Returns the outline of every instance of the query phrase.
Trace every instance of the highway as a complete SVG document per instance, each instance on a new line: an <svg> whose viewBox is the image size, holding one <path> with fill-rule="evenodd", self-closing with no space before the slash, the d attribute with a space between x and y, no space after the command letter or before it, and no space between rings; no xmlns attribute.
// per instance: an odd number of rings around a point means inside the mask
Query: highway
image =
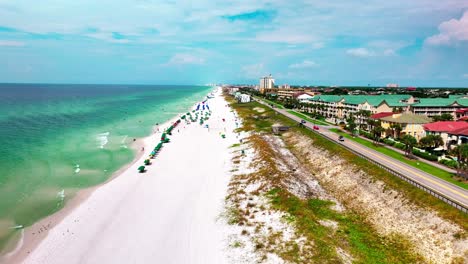
<svg viewBox="0 0 468 264"><path fill-rule="evenodd" d="M350 149L373 161L401 174L409 178L419 184L440 194L464 207L465 213L468 206L468 191L453 184L404 163L353 141L345 139L345 141L339 142L337 134L329 130L331 127L316 125L314 125L319 127L319 130L314 132L319 133L338 144L341 144ZM277 112L299 123L302 119L289 113L284 109L272 108ZM314 124L307 123L304 125L313 130ZM269 105L261 101L257 100L261 103L270 107Z"/></svg>

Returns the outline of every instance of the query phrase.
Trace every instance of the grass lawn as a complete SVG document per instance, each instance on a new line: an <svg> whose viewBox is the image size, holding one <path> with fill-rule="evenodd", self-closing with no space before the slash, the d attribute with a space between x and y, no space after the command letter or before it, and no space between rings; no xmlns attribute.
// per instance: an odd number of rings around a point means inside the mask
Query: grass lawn
<svg viewBox="0 0 468 264"><path fill-rule="evenodd" d="M262 98L258 97L255 97L255 98L263 101L267 103L271 104L280 109L284 109L284 106L278 103Z"/></svg>
<svg viewBox="0 0 468 264"><path fill-rule="evenodd" d="M303 119L311 123L319 125L323 125L328 126L329 124L319 120L310 118L310 117L301 113L299 113L295 111L291 110L287 110L287 112Z"/></svg>
<svg viewBox="0 0 468 264"><path fill-rule="evenodd" d="M354 137L338 129L332 129L329 130L343 136L360 144L370 148L388 156L403 162L409 165L419 169L425 172L440 178L444 180L454 184L465 189L468 189L468 184L458 181L453 178L451 173L431 165L417 160L410 160L406 158L400 153L388 148L384 146L377 146L370 142L364 139L358 137Z"/></svg>

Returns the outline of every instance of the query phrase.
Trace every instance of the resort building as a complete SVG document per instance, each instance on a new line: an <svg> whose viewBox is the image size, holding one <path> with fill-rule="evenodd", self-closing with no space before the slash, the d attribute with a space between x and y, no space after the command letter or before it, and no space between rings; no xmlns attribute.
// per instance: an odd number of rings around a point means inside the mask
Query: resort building
<svg viewBox="0 0 468 264"><path fill-rule="evenodd" d="M413 136L419 141L419 139L425 136L425 131L423 125L432 122L431 118L421 115L417 115L410 113L398 113L378 118L381 122L381 125L385 130L382 135L383 138L388 136L395 137L400 137L407 134ZM396 131L395 126L399 125L402 128L398 136Z"/></svg>
<svg viewBox="0 0 468 264"><path fill-rule="evenodd" d="M453 145L454 146L456 145L467 144L468 142L468 128L461 128L452 131L448 133L448 148L451 149Z"/></svg>
<svg viewBox="0 0 468 264"><path fill-rule="evenodd" d="M453 121L440 121L438 122L430 123L423 125L426 135L440 135L444 142L443 149L448 150L451 144L457 144L458 139L457 136L461 133L468 132L468 122L459 121L461 122Z"/></svg>
<svg viewBox="0 0 468 264"><path fill-rule="evenodd" d="M268 76L264 77L260 79L260 83L259 85L261 94L262 93L264 93L264 89L270 89L274 88L274 84L275 80L273 78L271 74Z"/></svg>
<svg viewBox="0 0 468 264"><path fill-rule="evenodd" d="M407 111L409 103L413 103L414 99L411 95L341 95L343 96L335 95L320 95L310 99L310 104L316 105L310 108L315 108L317 112L326 117L330 118L332 117L340 119L345 119L361 111L368 111L372 114L382 112L396 112Z"/></svg>
<svg viewBox="0 0 468 264"><path fill-rule="evenodd" d="M468 121L468 108L464 108L462 109L456 110L455 112L456 120L461 121Z"/></svg>
<svg viewBox="0 0 468 264"><path fill-rule="evenodd" d="M468 107L468 97L459 95L452 95L447 98L424 98L416 99L414 103L409 107L414 114L425 115L430 117L438 115L447 114L451 114L455 120L456 116L456 111Z"/></svg>

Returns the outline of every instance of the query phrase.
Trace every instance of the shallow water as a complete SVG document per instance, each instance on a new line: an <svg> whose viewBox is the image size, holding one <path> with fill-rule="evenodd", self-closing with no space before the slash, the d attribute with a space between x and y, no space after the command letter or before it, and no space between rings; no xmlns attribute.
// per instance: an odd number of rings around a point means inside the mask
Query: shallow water
<svg viewBox="0 0 468 264"><path fill-rule="evenodd" d="M0 84L0 251L9 239L19 232L18 226L26 227L62 208L65 201L74 195L77 190L104 182L116 171L133 160L135 154L128 146L134 139L149 135L156 123L162 123L190 108L195 102L202 100L211 88L198 86L146 86L124 85L67 85L23 84Z"/></svg>

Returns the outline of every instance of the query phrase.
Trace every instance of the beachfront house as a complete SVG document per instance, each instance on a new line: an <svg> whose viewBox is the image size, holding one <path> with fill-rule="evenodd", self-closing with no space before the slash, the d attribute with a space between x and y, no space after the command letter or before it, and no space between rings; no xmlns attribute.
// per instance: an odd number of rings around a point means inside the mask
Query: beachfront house
<svg viewBox="0 0 468 264"><path fill-rule="evenodd" d="M437 122L430 123L423 125L426 135L440 135L444 142L443 149L445 150L449 149L450 145L458 144L458 135L462 132L460 136L463 138L463 133L468 130L468 122L459 121L461 122L453 121L439 121Z"/></svg>
<svg viewBox="0 0 468 264"><path fill-rule="evenodd" d="M425 131L423 125L431 122L433 120L430 118L425 116L412 114L413 113L394 113L394 114L378 118L381 122L381 125L384 130L381 137L386 137L388 136L396 138L407 134L413 136L419 141L419 139L425 136ZM395 128L397 125L401 128L398 136L397 132Z"/></svg>

